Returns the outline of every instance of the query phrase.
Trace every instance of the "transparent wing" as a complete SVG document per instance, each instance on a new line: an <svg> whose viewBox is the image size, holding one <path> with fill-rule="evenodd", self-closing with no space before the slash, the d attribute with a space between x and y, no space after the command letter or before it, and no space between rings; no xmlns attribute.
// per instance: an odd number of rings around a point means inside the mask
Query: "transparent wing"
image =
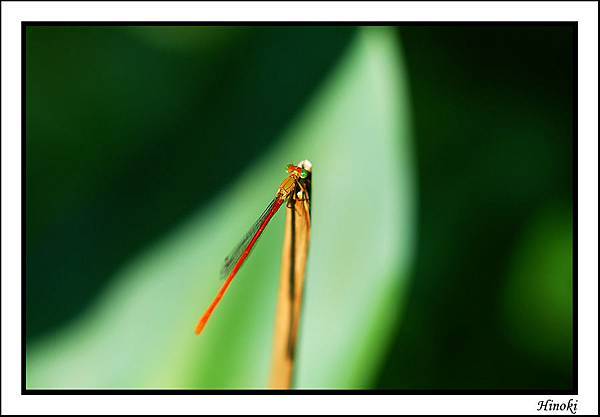
<svg viewBox="0 0 600 417"><path fill-rule="evenodd" d="M228 277L244 252L249 243L269 214L277 201L277 197L275 197L269 204L258 219L247 232L242 239L229 254L225 259L220 274L220 278L224 279Z"/></svg>

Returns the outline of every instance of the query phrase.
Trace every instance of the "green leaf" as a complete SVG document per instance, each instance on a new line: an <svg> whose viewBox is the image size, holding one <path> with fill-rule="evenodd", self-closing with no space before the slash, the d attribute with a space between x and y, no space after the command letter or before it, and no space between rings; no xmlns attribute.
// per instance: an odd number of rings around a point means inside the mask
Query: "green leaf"
<svg viewBox="0 0 600 417"><path fill-rule="evenodd" d="M296 386L300 388L368 388L373 383L403 304L404 285L412 255L414 204L414 189L404 74L395 32L386 28L361 29L339 64L288 129L281 141L214 202L192 217L120 271L113 284L79 320L33 346L27 352L27 387L32 388L266 388L268 383L283 231L283 211L275 217L200 338L194 335L194 326L222 283L217 279L223 257L260 213L284 177L285 164L309 158L313 164L313 213L312 236L297 360Z"/></svg>

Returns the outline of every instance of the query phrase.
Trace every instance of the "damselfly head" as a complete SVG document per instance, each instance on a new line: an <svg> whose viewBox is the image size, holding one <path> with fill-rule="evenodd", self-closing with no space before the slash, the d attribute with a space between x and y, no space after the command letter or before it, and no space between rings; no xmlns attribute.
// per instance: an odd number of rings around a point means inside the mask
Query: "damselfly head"
<svg viewBox="0 0 600 417"><path fill-rule="evenodd" d="M301 178L306 178L307 175L301 167L292 164L288 164L287 167L287 173L290 174L294 174Z"/></svg>
<svg viewBox="0 0 600 417"><path fill-rule="evenodd" d="M309 175L312 171L312 163L308 160L303 160L296 165L301 169L300 178L304 179L308 178Z"/></svg>
<svg viewBox="0 0 600 417"><path fill-rule="evenodd" d="M288 164L286 168L288 173L290 174L292 173L296 173L300 178L305 179L306 179L311 171L312 167L312 164L307 160L303 160L305 161L301 161L298 165Z"/></svg>
<svg viewBox="0 0 600 417"><path fill-rule="evenodd" d="M303 160L297 164L297 166L305 170L309 173L313 172L312 171L312 163L308 160Z"/></svg>

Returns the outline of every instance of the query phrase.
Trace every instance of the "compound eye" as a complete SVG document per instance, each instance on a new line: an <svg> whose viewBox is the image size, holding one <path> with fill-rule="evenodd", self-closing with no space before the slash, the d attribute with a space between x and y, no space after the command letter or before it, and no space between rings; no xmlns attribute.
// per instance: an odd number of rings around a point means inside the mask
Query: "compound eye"
<svg viewBox="0 0 600 417"><path fill-rule="evenodd" d="M294 166L293 164L287 164L286 168L286 172L289 173L293 170Z"/></svg>
<svg viewBox="0 0 600 417"><path fill-rule="evenodd" d="M300 178L305 179L308 177L308 172L304 169L302 169L300 176Z"/></svg>

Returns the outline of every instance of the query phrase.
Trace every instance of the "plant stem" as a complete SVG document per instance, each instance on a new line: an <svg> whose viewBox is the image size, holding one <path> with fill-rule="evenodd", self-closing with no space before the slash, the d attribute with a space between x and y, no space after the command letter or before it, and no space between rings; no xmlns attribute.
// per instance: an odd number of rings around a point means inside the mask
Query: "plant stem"
<svg viewBox="0 0 600 417"><path fill-rule="evenodd" d="M301 316L304 284L308 251L309 247L311 223L310 212L310 177L307 182L308 186L303 199L298 199L295 192L286 209L286 222L280 278L280 286L276 316L270 387L274 389L288 389L292 387L296 348L298 339L299 324Z"/></svg>

